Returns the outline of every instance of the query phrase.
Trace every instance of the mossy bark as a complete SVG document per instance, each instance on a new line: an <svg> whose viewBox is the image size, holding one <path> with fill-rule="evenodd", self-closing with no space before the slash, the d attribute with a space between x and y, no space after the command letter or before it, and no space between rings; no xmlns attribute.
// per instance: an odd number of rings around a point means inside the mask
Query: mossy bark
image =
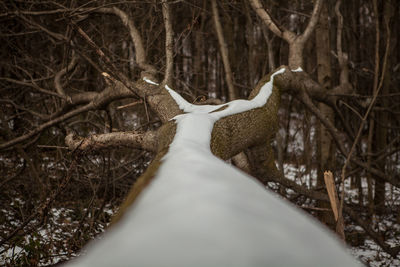
<svg viewBox="0 0 400 267"><path fill-rule="evenodd" d="M211 151L217 156L225 160L230 158L247 148L263 143L266 143L274 136L278 126L277 112L279 107L280 94L278 88L274 87L271 95L267 102L263 107L254 109L244 112L223 118L215 123L212 133L211 144ZM250 99L254 97L265 83L269 80L269 76L263 78L252 92L250 96Z"/></svg>
<svg viewBox="0 0 400 267"><path fill-rule="evenodd" d="M278 122L277 115L280 97L278 88L274 87L272 93L267 102L263 107L254 109L244 112L226 117L216 122L212 131L211 144L211 151L217 156L225 160L230 158L249 147L264 144L270 148L270 141L273 137L277 129ZM145 172L135 183L114 219L113 223L118 222L128 208L132 205L144 188L151 183L162 163L162 159L167 152L176 132L176 123L173 121L167 121L157 132L158 142L157 147L158 147L156 155L153 161ZM255 97L263 85L269 80L270 76L268 75L261 80L251 94L250 98ZM271 152L268 162L265 162L264 166L274 166L274 158L272 155L272 150L268 150Z"/></svg>

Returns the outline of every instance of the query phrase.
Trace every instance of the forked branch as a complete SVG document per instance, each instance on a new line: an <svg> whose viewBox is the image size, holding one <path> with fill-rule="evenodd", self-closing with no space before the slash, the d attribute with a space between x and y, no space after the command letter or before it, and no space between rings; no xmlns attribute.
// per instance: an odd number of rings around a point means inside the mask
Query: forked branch
<svg viewBox="0 0 400 267"><path fill-rule="evenodd" d="M254 10L264 23L273 33L282 38L289 44L289 56L288 63L291 69L295 69L299 67L303 67L303 57L302 59L304 45L309 38L311 34L314 30L318 22L319 17L322 8L323 0L316 0L311 17L306 28L302 34L298 36L293 32L275 23L268 11L263 8L259 0L249 0L251 5Z"/></svg>

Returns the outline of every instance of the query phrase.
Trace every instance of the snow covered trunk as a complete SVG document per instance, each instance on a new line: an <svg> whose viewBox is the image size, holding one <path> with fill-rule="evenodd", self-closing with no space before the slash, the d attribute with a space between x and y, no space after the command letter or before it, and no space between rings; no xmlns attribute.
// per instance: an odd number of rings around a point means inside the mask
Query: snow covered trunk
<svg viewBox="0 0 400 267"><path fill-rule="evenodd" d="M268 82L261 85L258 94L251 100L237 100L222 105L212 106L208 105L196 106L187 102L178 94L167 86L165 87L179 106L185 113L175 117L173 122L166 123L161 130L160 149L154 161L130 194L123 210L124 215L117 224L106 233L103 240L95 242L88 249L87 255L71 263L74 266L357 266L356 262L347 254L343 246L314 220L265 188L253 178L233 167L214 155L228 155L227 149L215 145L212 154L213 143L246 142L235 137L236 133L228 132L224 138L214 134L220 120L228 120L235 116L240 119L249 119L244 114L266 108L277 109L274 97L273 78L286 70L282 69L273 74ZM250 121L248 127L259 127Z"/></svg>

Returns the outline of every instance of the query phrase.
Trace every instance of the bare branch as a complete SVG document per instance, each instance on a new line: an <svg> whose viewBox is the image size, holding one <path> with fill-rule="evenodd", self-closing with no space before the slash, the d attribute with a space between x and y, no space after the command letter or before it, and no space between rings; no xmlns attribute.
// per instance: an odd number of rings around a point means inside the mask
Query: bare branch
<svg viewBox="0 0 400 267"><path fill-rule="evenodd" d="M55 92L44 89L39 86L33 81L31 83L19 80L17 80L5 77L0 77L0 80L3 80L12 83L16 84L33 88L37 91L44 94L55 96L62 99L66 99L66 97Z"/></svg>
<svg viewBox="0 0 400 267"><path fill-rule="evenodd" d="M263 36L267 44L268 58L269 71L272 72L276 67L274 57L274 50L272 44L273 44L274 34L271 38L268 33L268 29L266 25L264 24L261 25Z"/></svg>
<svg viewBox="0 0 400 267"><path fill-rule="evenodd" d="M137 96L126 85L118 81L115 82L99 93L93 92L82 93L71 97L72 103L84 103L88 101L91 101L83 106L79 107L64 114L61 112L52 115L50 120L42 124L25 134L13 139L0 144L0 150L8 148L14 145L25 141L44 130L59 123L85 112L101 108L113 101L119 99ZM163 90L161 92L157 90L158 86L150 84L140 79L139 81L130 83L129 86L137 91L141 95L146 96L146 100L150 106L158 115L160 119L164 122L169 120L176 115L182 112L175 102L167 92Z"/></svg>
<svg viewBox="0 0 400 267"><path fill-rule="evenodd" d="M3 13L0 14L0 17L6 17L12 15L16 15L23 14L32 16L51 15L61 13L71 12L72 11L76 9L65 8L61 8L59 9L50 10L42 11L36 11L26 10L10 11Z"/></svg>
<svg viewBox="0 0 400 267"><path fill-rule="evenodd" d="M169 5L166 0L162 2L163 20L164 18L165 33L166 42L165 40L166 63L166 67L164 81L165 84L169 84L172 82L173 74L173 32L171 20L170 10Z"/></svg>
<svg viewBox="0 0 400 267"><path fill-rule="evenodd" d="M259 0L249 0L250 3L253 8L258 15L262 20L267 27L278 36L285 39L286 40L284 36L284 31L282 31L278 25L274 22L269 14L263 7Z"/></svg>
<svg viewBox="0 0 400 267"><path fill-rule="evenodd" d="M313 11L310 19L306 28L300 37L304 43L305 42L306 42L309 38L311 34L314 30L318 22L319 16L320 15L323 3L323 0L317 0L314 5Z"/></svg>
<svg viewBox="0 0 400 267"><path fill-rule="evenodd" d="M218 9L217 5L216 0L211 0L212 8L213 19L215 28L216 31L219 44L220 50L221 55L224 66L226 80L228 88L228 90L229 100L233 100L237 98L237 96L235 88L233 84L233 80L231 68L229 60L228 49L223 34L223 32L219 17Z"/></svg>
<svg viewBox="0 0 400 267"><path fill-rule="evenodd" d="M340 11L341 0L338 0L335 6L335 12L338 19L337 26L337 39L336 37L337 43L337 50L339 61L339 63L341 63L340 58L341 60L342 54L342 39L343 21L343 17Z"/></svg>
<svg viewBox="0 0 400 267"><path fill-rule="evenodd" d="M109 57L105 55L105 54L99 46L88 36L84 30L75 23L70 23L85 40L96 52L98 55L106 64L107 71L111 72L114 76L118 78L120 81L126 85L128 89L130 89L128 85L127 84L129 83L129 79L120 71L117 68L112 62ZM106 74L108 75L107 77L111 79L110 75ZM135 93L134 90L133 93Z"/></svg>
<svg viewBox="0 0 400 267"><path fill-rule="evenodd" d="M65 92L61 83L61 79L66 73L74 68L77 62L77 57L78 56L74 55L71 60L69 64L64 68L59 71L55 76L54 83L57 93L65 97L67 97L66 96Z"/></svg>
<svg viewBox="0 0 400 267"><path fill-rule="evenodd" d="M92 135L86 138L78 137L71 133L66 136L65 141L66 145L73 151L78 150L86 151L84 150L96 150L113 147L123 146L132 148L141 149L154 152L157 147L156 137L156 133L152 131L149 131L144 133L130 132L115 132L103 134L98 134Z"/></svg>
<svg viewBox="0 0 400 267"><path fill-rule="evenodd" d="M157 71L153 65L147 63L146 57L146 53L144 47L142 38L138 30L135 26L132 19L128 15L127 13L123 11L116 7L104 7L100 8L80 9L59 9L51 11L47 11L43 14L49 14L64 12L71 12L79 10L79 11L87 13L88 12L94 12L110 14L116 15L120 18L124 25L128 27L129 33L135 48L136 62L140 68L144 70L143 76L151 76L148 78L154 79ZM11 12L0 15L3 16L10 14L14 14L18 16L36 28L41 30L45 32L49 35L58 40L68 41L63 35L53 32L44 27L32 20L26 18L23 14L34 15L40 15L44 13L43 12L21 11L16 12Z"/></svg>
<svg viewBox="0 0 400 267"><path fill-rule="evenodd" d="M98 97L100 93L99 92L89 91L87 92L83 92L78 94L74 94L69 97L70 98L70 102L69 104L73 105L77 105L84 104L88 103L92 101L97 97Z"/></svg>
<svg viewBox="0 0 400 267"><path fill-rule="evenodd" d="M321 11L323 0L317 0L314 6L313 12L308 24L304 32L299 36L298 36L293 32L278 26L273 20L269 14L262 6L259 0L249 0L251 5L263 22L273 33L282 38L289 44L289 56L288 63L290 68L294 69L299 67L303 67L303 51L305 42L309 39L309 37L314 30L318 21L319 15Z"/></svg>
<svg viewBox="0 0 400 267"><path fill-rule="evenodd" d="M62 41L68 41L68 40L65 36L58 33L53 32L44 27L38 23L35 22L35 21L28 19L24 16L23 15L18 13L17 15L29 24L30 24L34 27L46 33L50 36L57 40Z"/></svg>
<svg viewBox="0 0 400 267"><path fill-rule="evenodd" d="M373 5L375 20L375 64L374 75L373 92L377 91L378 86L379 76L379 66L380 56L379 52L380 48L379 43L380 45L380 26L378 12L378 7L377 0L373 0Z"/></svg>
<svg viewBox="0 0 400 267"><path fill-rule="evenodd" d="M112 101L118 99L126 97L132 97L133 95L125 86L120 83L116 83L114 87L108 87L96 96L92 101L85 105L77 108L57 117L46 122L40 125L29 132L23 135L6 142L0 144L0 150L5 149L16 144L23 142L44 130L48 128L66 120L82 113L99 108ZM93 96L91 93L89 96Z"/></svg>
<svg viewBox="0 0 400 267"><path fill-rule="evenodd" d="M340 84L350 84L349 81L348 57L347 53L343 53L342 48L342 41L343 21L343 17L340 11L341 0L338 0L335 6L335 11L337 18L338 16L337 37L337 53L339 64L341 70L340 75Z"/></svg>
<svg viewBox="0 0 400 267"><path fill-rule="evenodd" d="M147 63L146 57L146 53L144 47L142 38L139 32L135 26L132 19L128 15L128 14L116 7L110 8L102 8L93 11L98 12L111 14L114 14L120 18L124 25L128 27L131 38L135 48L136 56L136 62L140 68L146 72L142 74L143 77L147 75L154 79L155 75L157 71L156 71L155 67Z"/></svg>
<svg viewBox="0 0 400 267"><path fill-rule="evenodd" d="M333 124L333 123L326 118L314 104L312 100L317 100L325 103L335 108L335 101L332 100L334 94L328 94L324 88L316 82L311 79L305 72L291 72L286 66L287 70L283 74L276 76L274 84L283 92L289 89L292 95L297 96L300 101L319 119L329 132L343 156L348 157L348 151L345 146L337 128ZM397 187L400 187L400 181L387 175L378 169L368 166L368 164L354 157L350 157L350 161L354 163L367 171L368 171L387 182ZM377 96L376 94L373 102L375 102ZM325 96L321 96L323 92L325 92ZM336 89L330 90L335 91ZM386 64L384 64L385 68Z"/></svg>
<svg viewBox="0 0 400 267"><path fill-rule="evenodd" d="M397 187L400 187L400 181L387 175L379 170L374 168L370 167L367 163L363 162L356 158L352 158L347 151L344 144L339 135L339 130L335 127L331 121L326 118L314 104L309 96L306 91L302 91L298 96L300 101L317 117L330 133L333 139L338 147L339 151L352 162L364 169L372 173L381 179Z"/></svg>
<svg viewBox="0 0 400 267"><path fill-rule="evenodd" d="M342 182L342 190L344 190L344 178L346 174L346 170L356 146L358 143L361 136L362 131L369 115L376 102L377 97L383 85L384 77L386 71L389 53L390 47L390 28L387 24L387 36L384 57L382 67L381 79L378 86L377 81L379 73L379 41L377 39L376 46L376 56L378 55L375 59L375 63L378 67L375 68L375 72L373 93L373 97L371 102L365 114L362 119L356 138L353 143L349 153L342 168L342 176L341 174ZM375 14L377 14L377 4L376 0L373 0ZM377 33L376 37L379 38L379 22L377 22ZM395 184L385 179L384 180L394 185L399 186L399 181ZM370 163L365 166L370 168ZM341 210L343 204L341 202ZM343 191L342 193L342 199L343 197ZM375 19L378 21L378 18ZM394 179L395 181L398 179ZM372 136L372 134L369 135Z"/></svg>
<svg viewBox="0 0 400 267"><path fill-rule="evenodd" d="M33 130L28 133L1 144L0 145L0 149L4 149L14 145L22 142L30 138L44 130L56 124L66 120L79 114L93 109L94 107L93 103L92 102L84 106L80 107L65 114L47 122L37 127Z"/></svg>
<svg viewBox="0 0 400 267"><path fill-rule="evenodd" d="M0 103L7 103L11 105L16 109L25 111L33 115L34 116L36 116L41 119L45 119L49 116L41 114L32 110L16 104L14 101L7 99L0 99Z"/></svg>
<svg viewBox="0 0 400 267"><path fill-rule="evenodd" d="M44 215L46 209L48 209L50 205L60 194L64 190L66 186L69 182L72 176L72 171L76 166L76 159L74 159L70 165L67 171L67 175L66 176L62 178L61 182L57 188L51 192L49 196L47 196L45 201L42 202L38 208L36 208L34 212L29 216L18 226L9 234L4 238L0 241L0 245L1 247L9 240L16 235L23 229L33 220L39 216L43 216L43 213Z"/></svg>

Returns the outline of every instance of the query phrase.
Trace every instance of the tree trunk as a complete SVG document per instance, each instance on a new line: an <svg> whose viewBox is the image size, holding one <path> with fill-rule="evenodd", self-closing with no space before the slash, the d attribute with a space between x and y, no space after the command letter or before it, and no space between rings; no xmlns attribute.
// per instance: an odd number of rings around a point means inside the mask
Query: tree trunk
<svg viewBox="0 0 400 267"><path fill-rule="evenodd" d="M391 84L391 72L387 66L390 66L393 44L391 47L391 36L390 21L394 14L393 11L394 9L392 1L387 1L383 3L384 5L384 12L381 25L383 26L385 34L385 49L389 51L384 51L390 55L382 62L383 81L381 81L382 91L382 95L388 95ZM389 121L388 112L389 105L387 97L383 97L379 103L382 110L375 112L377 120L375 134L376 152L378 155L387 149L387 141ZM376 179L375 184L375 194L374 203L377 213L382 213L385 206L385 187L386 183L380 179ZM385 157L382 157L376 161L377 168L384 172L386 167L386 161Z"/></svg>
<svg viewBox="0 0 400 267"><path fill-rule="evenodd" d="M303 52L304 48L304 43L301 41L296 39L293 43L289 44L289 54L288 58L289 68L292 70L294 70L300 67L303 68L304 68Z"/></svg>
<svg viewBox="0 0 400 267"><path fill-rule="evenodd" d="M324 4L322 8L320 17L319 18L319 22L316 28L316 44L317 66L318 82L327 90L333 86L331 82L332 78L330 54L330 46L328 12L327 4ZM317 188L325 187L324 176L324 172L329 170L333 171L334 154L333 143L331 136L322 123L318 121L317 126L317 156L318 160L317 183ZM334 114L332 109L325 104L319 102L318 106L322 114L334 124ZM333 215L331 211L321 211L319 214L321 221L333 227L335 224ZM318 206L322 208L331 208L327 202L319 202Z"/></svg>
<svg viewBox="0 0 400 267"><path fill-rule="evenodd" d="M225 117L217 121L214 125L211 136L211 150L214 155L224 160L229 159L243 151L246 148L251 147L268 144L268 150L267 157L263 160L262 164L270 169L269 167L276 169L273 154L269 142L274 136L278 126L278 120L277 115L279 104L280 96L278 87L274 87L268 100L268 104L260 108L253 109L233 115ZM126 200L122 205L114 221L118 221L125 212L133 203L145 187L151 182L162 162L161 160L167 152L176 132L176 126L174 121L168 121L157 131L158 143L157 152L155 158L146 171L136 182L128 195ZM250 99L254 98L258 93L263 85L270 79L270 74L262 79L252 91L249 98Z"/></svg>

